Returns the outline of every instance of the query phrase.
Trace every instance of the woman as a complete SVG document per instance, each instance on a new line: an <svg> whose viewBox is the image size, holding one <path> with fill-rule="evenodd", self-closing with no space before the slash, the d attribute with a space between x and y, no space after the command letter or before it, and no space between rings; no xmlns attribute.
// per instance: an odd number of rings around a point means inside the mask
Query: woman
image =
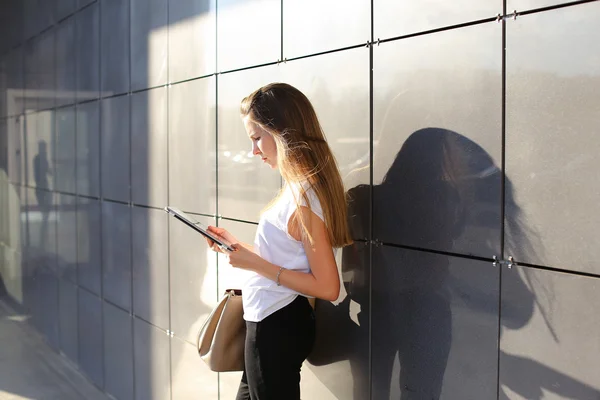
<svg viewBox="0 0 600 400"><path fill-rule="evenodd" d="M346 201L342 182L335 159L327 143L311 103L300 91L287 84L273 83L257 90L242 101L241 114L246 131L252 143L252 152L272 168L278 169L285 182L280 192L262 213L253 246L241 243L225 229L213 227L208 229L233 244L235 251L228 253L229 262L232 266L253 272L243 288L244 317L247 327L245 350L245 369L236 400L300 399L300 368L312 348L315 332L314 314L308 298L319 298L332 301L337 299L341 287L333 249L349 245L351 241L347 220ZM216 251L222 251L210 240L209 245Z"/></svg>

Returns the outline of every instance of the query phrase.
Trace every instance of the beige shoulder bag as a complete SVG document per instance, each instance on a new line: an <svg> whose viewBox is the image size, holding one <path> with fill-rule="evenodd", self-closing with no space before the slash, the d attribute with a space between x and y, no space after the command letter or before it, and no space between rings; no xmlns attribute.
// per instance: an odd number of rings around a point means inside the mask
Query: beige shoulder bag
<svg viewBox="0 0 600 400"><path fill-rule="evenodd" d="M231 289L226 291L224 295L211 313L198 333L197 344L199 355L212 371L218 372L237 371L244 371L244 352L246 328L243 318L243 309L241 291Z"/></svg>

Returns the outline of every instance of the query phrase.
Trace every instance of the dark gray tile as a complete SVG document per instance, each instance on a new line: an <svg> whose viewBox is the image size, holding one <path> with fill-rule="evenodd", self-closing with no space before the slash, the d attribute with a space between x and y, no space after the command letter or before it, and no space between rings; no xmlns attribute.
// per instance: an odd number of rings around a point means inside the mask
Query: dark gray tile
<svg viewBox="0 0 600 400"><path fill-rule="evenodd" d="M101 51L100 79L102 95L103 96L128 92L130 87L129 78L129 30L130 26L129 11L129 0L102 0L100 23Z"/></svg>
<svg viewBox="0 0 600 400"><path fill-rule="evenodd" d="M72 13L77 9L77 0L55 0L55 14L56 20L60 20Z"/></svg>
<svg viewBox="0 0 600 400"><path fill-rule="evenodd" d="M132 260L133 270L133 310L135 315L165 330L169 330L169 263L168 250L169 236L167 214L161 210L134 207L132 213L134 231L132 236L133 246Z"/></svg>
<svg viewBox="0 0 600 400"><path fill-rule="evenodd" d="M167 58L168 42L167 27L168 23L167 16L168 0L131 0L131 91L162 85L167 82ZM196 49L191 53L196 53Z"/></svg>
<svg viewBox="0 0 600 400"><path fill-rule="evenodd" d="M171 370L172 400L185 400L191 398L198 398L215 399L219 397L218 378L218 374L209 370L207 366L198 355L197 349L192 345L175 338L171 340Z"/></svg>
<svg viewBox="0 0 600 400"><path fill-rule="evenodd" d="M99 3L99 0L77 0L77 7L80 8L81 8L93 2L95 2Z"/></svg>
<svg viewBox="0 0 600 400"><path fill-rule="evenodd" d="M131 310L131 281L132 277L131 262L131 208L126 205L104 201L102 204L102 265L103 287L103 298L127 310Z"/></svg>
<svg viewBox="0 0 600 400"><path fill-rule="evenodd" d="M276 61L281 58L281 2L277 0L265 0L258 2L249 2L241 0L219 0L217 16L217 48L218 70L224 71ZM260 15L261 23L256 23L253 15ZM253 43L252 47L246 44ZM244 40L240 41L241 36Z"/></svg>
<svg viewBox="0 0 600 400"><path fill-rule="evenodd" d="M216 71L216 0L170 0L168 4L169 31L168 36L169 82L176 82L213 73ZM188 51L191 47L195 51Z"/></svg>
<svg viewBox="0 0 600 400"><path fill-rule="evenodd" d="M104 325L104 336L105 391L116 398L121 400L132 400L134 393L134 387L133 377L134 373L133 352L133 338L132 317L124 311L106 302L103 303Z"/></svg>
<svg viewBox="0 0 600 400"><path fill-rule="evenodd" d="M23 1L22 20L23 39L25 40L30 39L36 27L32 26L36 23L32 10L34 9L33 4L34 0L27 0Z"/></svg>
<svg viewBox="0 0 600 400"><path fill-rule="evenodd" d="M8 53L7 60L7 82L10 82L11 87L11 95L15 101L8 101L6 115L15 116L24 112L24 106L23 95L25 86L24 75L25 70L24 57L23 55L25 46L21 45Z"/></svg>
<svg viewBox="0 0 600 400"><path fill-rule="evenodd" d="M41 32L51 25L54 21L54 1L40 0L24 0L24 30L25 40Z"/></svg>
<svg viewBox="0 0 600 400"><path fill-rule="evenodd" d="M104 388L104 362L102 310L102 304L100 298L84 290L79 290L78 306L78 326L79 348L79 364L84 373L100 388Z"/></svg>
<svg viewBox="0 0 600 400"><path fill-rule="evenodd" d="M99 102L95 101L88 103L77 105L76 129L76 150L77 158L76 166L77 194L98 197L100 196L100 119Z"/></svg>
<svg viewBox="0 0 600 400"><path fill-rule="evenodd" d="M75 363L77 363L79 358L78 353L79 342L78 339L78 291L77 286L69 282L63 280L59 280L59 312L60 334L60 349L67 357Z"/></svg>
<svg viewBox="0 0 600 400"><path fill-rule="evenodd" d="M37 105L38 109L48 109L54 107L55 103L55 29L51 28L40 36L38 40L38 53L37 58L39 81Z"/></svg>
<svg viewBox="0 0 600 400"><path fill-rule="evenodd" d="M66 193L76 194L76 142L75 107L57 109L55 117L56 129L54 159L54 186L55 190Z"/></svg>
<svg viewBox="0 0 600 400"><path fill-rule="evenodd" d="M56 212L57 220L56 237L57 247L57 267L59 276L63 279L77 285L77 268L78 264L77 255L77 247L78 243L77 230L77 197L58 193L57 198Z"/></svg>
<svg viewBox="0 0 600 400"><path fill-rule="evenodd" d="M77 90L77 100L81 101L98 98L99 94L100 82L99 62L100 58L100 25L99 0L77 14L76 27L76 68Z"/></svg>
<svg viewBox="0 0 600 400"><path fill-rule="evenodd" d="M56 59L56 67L55 71L56 75L56 97L55 101L56 107L75 103L76 85L76 38L75 34L76 28L76 20L74 16L61 22L56 29L55 43Z"/></svg>
<svg viewBox="0 0 600 400"><path fill-rule="evenodd" d="M13 46L9 42L9 38L7 37L14 28L8 21L9 16L5 8L2 15L0 15L0 23L2 27L2 34L7 35L0 40L0 53L4 54ZM2 86L0 84L0 89ZM7 10L10 12L10 9ZM9 7L4 7L7 8ZM1 65L1 60L0 63Z"/></svg>
<svg viewBox="0 0 600 400"><path fill-rule="evenodd" d="M216 213L216 169L215 144L216 138L215 111L216 107L215 78L210 77L202 79L179 84L169 87L169 204L177 207L183 210L197 213L212 214Z"/></svg>
<svg viewBox="0 0 600 400"><path fill-rule="evenodd" d="M481 2L476 0L459 0L451 3L443 0L431 0L426 3L409 1L379 0L374 3L374 38L382 39L404 35L483 19L496 17L497 13L503 13L503 0L497 0Z"/></svg>
<svg viewBox="0 0 600 400"><path fill-rule="evenodd" d="M198 331L216 303L217 299L217 290L216 286L217 276L216 255L205 245L200 244L204 239L196 232L173 218L169 218L169 225L170 249L169 253L170 289L171 299L170 303L171 321L171 329L176 336L191 343L195 343ZM216 220L206 217L192 216L197 220L206 225L214 225Z"/></svg>
<svg viewBox="0 0 600 400"><path fill-rule="evenodd" d="M12 1L7 4L6 3L3 9L3 26L5 26L4 41L5 51L21 43L23 39L23 34L24 2L20 1Z"/></svg>
<svg viewBox="0 0 600 400"><path fill-rule="evenodd" d="M79 197L77 207L77 255L78 281L79 285L100 296L101 290L102 280L101 259L102 255L101 246L102 241L101 228L101 210L99 201Z"/></svg>
<svg viewBox="0 0 600 400"><path fill-rule="evenodd" d="M36 33L38 29L37 24L36 6L37 0L24 0L23 3L23 38L26 40L30 38Z"/></svg>
<svg viewBox="0 0 600 400"><path fill-rule="evenodd" d="M128 202L130 198L130 132L129 128L130 112L130 96L122 96L113 98L102 100L101 107L101 133L100 137L101 145L101 184L103 198Z"/></svg>
<svg viewBox="0 0 600 400"><path fill-rule="evenodd" d="M501 52L494 50L501 47L501 29L497 23L489 23L381 44L374 53L374 142L373 146L374 212L373 226L375 238L384 242L489 257L499 254L501 222L501 129L502 105Z"/></svg>
<svg viewBox="0 0 600 400"><path fill-rule="evenodd" d="M56 21L55 10L55 1L37 0L36 8L39 20L39 27L40 31L46 29L52 25Z"/></svg>
<svg viewBox="0 0 600 400"><path fill-rule="evenodd" d="M524 16L507 25L507 43L506 114L506 255L512 255L519 261L600 274L600 267L597 262L600 252L596 238L600 215L595 212L600 188L600 177L597 173L596 155L600 146L600 137L589 133L596 131L599 117L600 59L587 49L600 39L597 22L600 17L600 3L595 2ZM552 27L543 34L540 27Z"/></svg>
<svg viewBox="0 0 600 400"><path fill-rule="evenodd" d="M166 167L168 159L167 122L167 89L163 87L131 95L131 145L132 203L137 204L148 205L162 208L167 205L168 193L168 171Z"/></svg>
<svg viewBox="0 0 600 400"><path fill-rule="evenodd" d="M169 399L171 395L170 358L170 348L169 337L166 333L139 319L134 318L134 358L135 380L135 398L138 400L156 400Z"/></svg>
<svg viewBox="0 0 600 400"><path fill-rule="evenodd" d="M36 310L35 309L35 300L36 296L35 285L35 272L32 266L32 256L27 247L23 247L22 258L23 276L22 285L23 307L30 313L33 321Z"/></svg>
<svg viewBox="0 0 600 400"><path fill-rule="evenodd" d="M534 398L543 393L546 398L593 399L600 398L600 384L598 378L600 342L598 338L599 321L596 307L600 296L600 279L556 272L532 269L518 266L511 269L504 269L502 273L502 295L501 312L502 334L500 342L500 399Z"/></svg>
<svg viewBox="0 0 600 400"><path fill-rule="evenodd" d="M26 113L38 109L37 100L37 95L36 93L40 85L38 54L38 40L32 40L25 43L24 46L24 105L24 109Z"/></svg>
<svg viewBox="0 0 600 400"><path fill-rule="evenodd" d="M32 261L36 263L35 286L34 311L33 315L35 324L44 337L48 344L55 349L59 349L59 295L58 280L54 272L45 266L43 260L36 256Z"/></svg>
<svg viewBox="0 0 600 400"><path fill-rule="evenodd" d="M446 256L425 252L383 246L374 248L372 270L372 398L398 398L405 395L414 398L492 398L496 395L498 336L498 304L499 270L490 263Z"/></svg>
<svg viewBox="0 0 600 400"><path fill-rule="evenodd" d="M291 58L364 43L371 37L371 3L361 0L339 0L323 2L316 0L284 0L282 4L283 10L283 42L284 58Z"/></svg>
<svg viewBox="0 0 600 400"><path fill-rule="evenodd" d="M281 185L281 175L263 163L260 158L252 154L252 144L245 129L240 116L240 104L242 99L261 87L269 83L281 81L283 77L282 70L278 65L268 67L246 70L219 76L218 85L219 96L218 125L219 129L218 133L219 207L219 214L227 217L254 222L258 222L262 210L277 193ZM254 183L261 182L260 186Z"/></svg>

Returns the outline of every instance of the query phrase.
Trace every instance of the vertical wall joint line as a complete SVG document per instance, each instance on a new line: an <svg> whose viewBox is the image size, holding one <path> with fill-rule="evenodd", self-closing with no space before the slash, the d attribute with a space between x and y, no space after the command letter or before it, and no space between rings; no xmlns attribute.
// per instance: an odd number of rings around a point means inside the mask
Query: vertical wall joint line
<svg viewBox="0 0 600 400"><path fill-rule="evenodd" d="M373 107L374 89L374 78L373 74L374 62L374 46L368 46L369 56L369 156L369 235L368 237L369 241L368 247L369 255L368 268L369 268L368 309L369 314L368 331L368 396L372 399L373 388L372 369L373 365L372 342L372 283L373 249L373 183L373 163L374 113ZM371 0L370 17L370 42L372 43L374 39L374 0Z"/></svg>
<svg viewBox="0 0 600 400"><path fill-rule="evenodd" d="M502 31L501 36L501 77L502 81L501 88L501 167L502 174L501 187L501 197L500 201L501 207L500 213L501 215L500 238L500 257L504 260L505 244L505 208L506 172L506 166L505 162L506 156L506 146L505 148L506 138L506 19L502 17L501 22ZM498 268L498 319L497 344L497 377L496 398L499 399L500 393L500 371L501 361L500 363L501 352L502 314L502 268ZM503 6L502 15L506 15L507 5L507 0L503 0Z"/></svg>

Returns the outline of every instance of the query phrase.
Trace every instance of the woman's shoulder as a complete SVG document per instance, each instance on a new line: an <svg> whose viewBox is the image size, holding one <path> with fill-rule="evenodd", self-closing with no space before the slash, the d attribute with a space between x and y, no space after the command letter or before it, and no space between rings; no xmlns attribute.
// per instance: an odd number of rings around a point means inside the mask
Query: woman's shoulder
<svg viewBox="0 0 600 400"><path fill-rule="evenodd" d="M322 219L323 219L323 212L321 204L317 195L313 187L307 182L298 182L300 183L291 184L290 187L291 199L294 203L293 205L294 210L297 206L302 206L310 208L313 213L314 213Z"/></svg>

